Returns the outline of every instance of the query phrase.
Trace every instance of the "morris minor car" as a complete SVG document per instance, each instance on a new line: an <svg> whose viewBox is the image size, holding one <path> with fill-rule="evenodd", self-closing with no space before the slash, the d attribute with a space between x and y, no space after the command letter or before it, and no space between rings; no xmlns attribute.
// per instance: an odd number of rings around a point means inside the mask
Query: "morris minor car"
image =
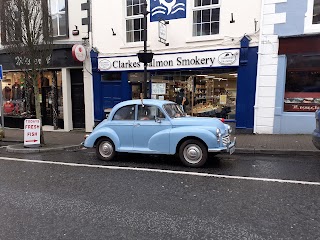
<svg viewBox="0 0 320 240"><path fill-rule="evenodd" d="M122 102L114 106L107 118L97 125L91 134L86 137L84 144L86 148L96 148L96 153L98 158L105 161L112 160L118 152L149 154L160 154L173 155L177 154L184 165L191 167L199 167L204 165L207 160L210 152L216 154L222 152L226 152L232 154L235 150L235 140L230 140L231 127L217 118L195 117L186 116L179 104L173 102L153 99L146 99L142 100L131 100Z"/></svg>

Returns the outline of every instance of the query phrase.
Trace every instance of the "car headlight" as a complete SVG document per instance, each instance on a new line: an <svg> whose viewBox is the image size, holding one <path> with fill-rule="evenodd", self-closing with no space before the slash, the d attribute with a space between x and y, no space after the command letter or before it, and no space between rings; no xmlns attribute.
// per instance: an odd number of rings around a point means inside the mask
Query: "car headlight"
<svg viewBox="0 0 320 240"><path fill-rule="evenodd" d="M227 129L229 134L233 133L232 132L232 129L230 125L227 125Z"/></svg>
<svg viewBox="0 0 320 240"><path fill-rule="evenodd" d="M219 142L221 137L221 131L218 127L216 130L217 141Z"/></svg>

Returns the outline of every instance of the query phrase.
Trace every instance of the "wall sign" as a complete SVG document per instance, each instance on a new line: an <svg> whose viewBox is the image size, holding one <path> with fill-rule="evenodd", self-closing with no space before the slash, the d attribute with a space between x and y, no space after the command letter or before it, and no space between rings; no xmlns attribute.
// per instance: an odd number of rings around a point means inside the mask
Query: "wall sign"
<svg viewBox="0 0 320 240"><path fill-rule="evenodd" d="M28 147L35 146L39 146L40 144L40 133L41 121L38 119L25 119L24 122L24 146Z"/></svg>
<svg viewBox="0 0 320 240"><path fill-rule="evenodd" d="M152 62L148 66L148 70L169 69L198 68L210 68L214 67L235 66L239 66L239 49L226 50L228 51L222 50L210 51L181 53L165 54L154 55ZM120 57L109 57L111 58L100 57L98 60L98 69L101 71L115 71L138 70L143 70L143 64L139 62L138 57L136 56Z"/></svg>
<svg viewBox="0 0 320 240"><path fill-rule="evenodd" d="M151 22L153 22L161 20L168 20L186 18L186 0L152 0L150 1L150 5L151 17L150 15Z"/></svg>
<svg viewBox="0 0 320 240"><path fill-rule="evenodd" d="M86 50L84 46L83 45L75 44L72 48L72 55L75 60L81 62L85 61L86 57Z"/></svg>

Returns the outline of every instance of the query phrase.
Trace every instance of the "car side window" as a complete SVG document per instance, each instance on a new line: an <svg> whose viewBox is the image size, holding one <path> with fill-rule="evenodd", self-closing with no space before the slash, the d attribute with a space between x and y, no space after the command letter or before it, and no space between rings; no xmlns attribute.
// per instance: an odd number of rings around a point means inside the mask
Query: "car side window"
<svg viewBox="0 0 320 240"><path fill-rule="evenodd" d="M129 106L125 106L119 109L118 109L113 118L113 120L134 120L135 118L135 105L127 105Z"/></svg>
<svg viewBox="0 0 320 240"><path fill-rule="evenodd" d="M164 119L165 117L165 116L157 106L145 105L139 105L138 108L138 120L155 120L155 116L156 117Z"/></svg>

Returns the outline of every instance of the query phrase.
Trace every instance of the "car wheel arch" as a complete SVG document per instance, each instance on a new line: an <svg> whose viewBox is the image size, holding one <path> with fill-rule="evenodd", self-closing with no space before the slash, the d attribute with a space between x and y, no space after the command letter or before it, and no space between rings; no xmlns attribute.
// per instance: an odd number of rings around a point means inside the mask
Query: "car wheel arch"
<svg viewBox="0 0 320 240"><path fill-rule="evenodd" d="M183 138L178 142L178 143L176 147L176 151L175 154L178 154L179 152L179 150L181 146L185 141L190 140L196 140L201 142L206 148L207 150L208 148L207 144L201 139L201 138L193 136L188 136Z"/></svg>
<svg viewBox="0 0 320 240"><path fill-rule="evenodd" d="M105 136L100 136L102 137L97 138L94 143L94 146L95 148L97 144L101 139L105 139L110 141L115 145L114 141L110 138Z"/></svg>

